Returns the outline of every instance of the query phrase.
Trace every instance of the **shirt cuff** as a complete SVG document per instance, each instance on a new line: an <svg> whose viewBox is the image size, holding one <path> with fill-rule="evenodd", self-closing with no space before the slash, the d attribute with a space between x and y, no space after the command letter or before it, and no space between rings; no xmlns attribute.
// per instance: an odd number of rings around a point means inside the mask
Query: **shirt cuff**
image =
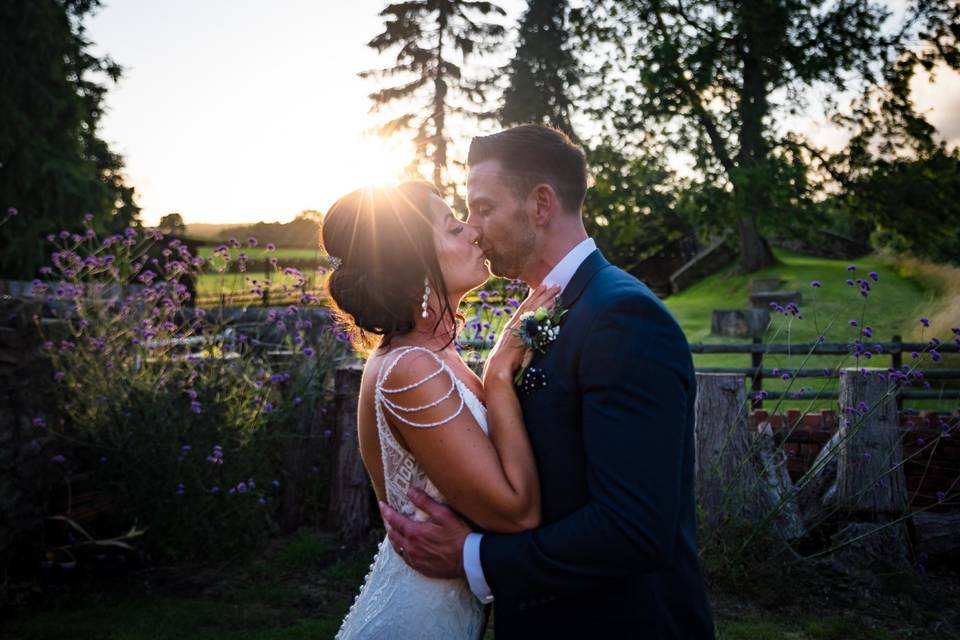
<svg viewBox="0 0 960 640"><path fill-rule="evenodd" d="M492 592L485 579L480 559L480 544L483 534L475 533L469 533L463 545L463 564L469 586L474 595L485 605L495 601Z"/></svg>

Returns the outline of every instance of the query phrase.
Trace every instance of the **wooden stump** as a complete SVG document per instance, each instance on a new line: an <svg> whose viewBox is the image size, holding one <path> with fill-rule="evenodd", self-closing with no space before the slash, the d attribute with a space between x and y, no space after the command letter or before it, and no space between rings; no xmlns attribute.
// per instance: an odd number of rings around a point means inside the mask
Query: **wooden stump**
<svg viewBox="0 0 960 640"><path fill-rule="evenodd" d="M840 403L841 417L836 499L838 508L852 516L862 515L869 519L879 514L897 517L905 513L908 503L904 470L902 440L898 425L895 395L888 392L888 381L880 375L884 370L870 369L863 373L856 369L844 369L840 379Z"/></svg>
<svg viewBox="0 0 960 640"><path fill-rule="evenodd" d="M896 521L906 513L908 504L903 463L902 441L897 422L896 401L882 369L844 369L840 378L840 404L841 416L838 441L837 480L829 498L846 524L832 540L839 549L834 558L840 565L854 569L876 571L879 567L910 570L909 537L905 521Z"/></svg>
<svg viewBox="0 0 960 640"><path fill-rule="evenodd" d="M367 474L360 455L357 428L357 413L362 367L353 366L337 369L335 376L336 416L334 432L334 449L328 518L344 541L355 541L367 532L372 524L371 513L372 509L370 486Z"/></svg>
<svg viewBox="0 0 960 640"><path fill-rule="evenodd" d="M758 489L760 482L753 464L743 462L751 457L747 426L746 392L743 377L735 375L698 373L695 412L696 490L698 503L703 514L703 526L706 534L710 535L727 519L754 521L760 516L761 508Z"/></svg>
<svg viewBox="0 0 960 640"><path fill-rule="evenodd" d="M698 391L695 407L696 469L696 487L698 503L703 515L704 532L708 537L729 522L739 526L753 526L765 522L785 540L792 541L806 534L797 506L795 489L787 473L783 451L775 445L772 429L768 423L761 424L757 432L752 435L747 426L747 402L743 376L729 374L697 374Z"/></svg>

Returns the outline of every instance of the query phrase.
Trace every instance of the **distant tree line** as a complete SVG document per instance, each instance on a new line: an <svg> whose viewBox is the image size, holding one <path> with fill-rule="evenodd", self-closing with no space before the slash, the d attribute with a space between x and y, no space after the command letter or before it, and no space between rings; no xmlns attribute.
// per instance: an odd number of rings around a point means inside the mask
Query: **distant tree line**
<svg viewBox="0 0 960 640"><path fill-rule="evenodd" d="M298 215L293 221L287 223L271 222L260 222L249 225L232 227L221 230L218 234L218 239L223 242L227 242L233 237L245 245L248 238L255 238L259 246L264 246L270 242L281 248L298 248L319 249L319 233L322 216L318 211L308 210Z"/></svg>

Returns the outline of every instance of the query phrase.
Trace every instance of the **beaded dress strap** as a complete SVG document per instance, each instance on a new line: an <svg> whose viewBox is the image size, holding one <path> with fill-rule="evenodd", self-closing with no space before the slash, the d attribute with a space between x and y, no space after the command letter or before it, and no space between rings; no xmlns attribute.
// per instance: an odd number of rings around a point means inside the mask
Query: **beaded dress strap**
<svg viewBox="0 0 960 640"><path fill-rule="evenodd" d="M465 405L463 394L457 388L457 378L439 356L424 347L412 346L399 349L398 354L385 370L381 364L381 370L377 380L376 389L376 395L381 404L397 419L410 426L421 428L426 428L438 426L448 423L461 414ZM419 351L429 354L439 364L438 369L417 382L398 388L388 389L384 387L384 383L400 360L406 355L415 351ZM410 407L403 406L391 400L386 396L408 391L422 385L446 371L449 378L451 386L444 395L433 401L420 406ZM459 399L459 406L451 415L443 419L429 423L421 423L412 421L403 416L398 412L413 413L425 410L439 405L452 396L456 392Z"/></svg>

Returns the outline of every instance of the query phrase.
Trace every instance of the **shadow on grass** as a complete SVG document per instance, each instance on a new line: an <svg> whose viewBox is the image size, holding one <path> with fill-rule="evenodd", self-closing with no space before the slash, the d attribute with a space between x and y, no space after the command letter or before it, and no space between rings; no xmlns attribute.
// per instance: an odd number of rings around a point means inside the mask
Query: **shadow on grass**
<svg viewBox="0 0 960 640"><path fill-rule="evenodd" d="M4 624L0 632L0 638L59 640L227 640L280 640L333 638L361 582L376 549L376 535L355 550L341 549L331 535L308 530L302 530L267 549L261 558L234 567L164 572L162 579L147 571L125 577L126 586L105 591L91 591L88 585L79 585L65 593L50 594L39 610Z"/></svg>
<svg viewBox="0 0 960 640"><path fill-rule="evenodd" d="M0 625L0 638L23 640L318 640L333 638L364 578L383 532L375 532L359 548L345 549L329 534L306 529L278 541L255 559L219 566L144 570L118 578L108 584L78 583L65 590L48 593L38 609ZM755 583L756 589L736 589L713 593L718 640L851 640L942 637L956 628L957 618L943 602L954 602L960 594L957 578L929 579L870 595L848 585L791 584L774 589ZM494 640L495 616L484 640ZM937 596L929 592L929 585L937 585ZM945 615L953 620L945 627L941 622Z"/></svg>

